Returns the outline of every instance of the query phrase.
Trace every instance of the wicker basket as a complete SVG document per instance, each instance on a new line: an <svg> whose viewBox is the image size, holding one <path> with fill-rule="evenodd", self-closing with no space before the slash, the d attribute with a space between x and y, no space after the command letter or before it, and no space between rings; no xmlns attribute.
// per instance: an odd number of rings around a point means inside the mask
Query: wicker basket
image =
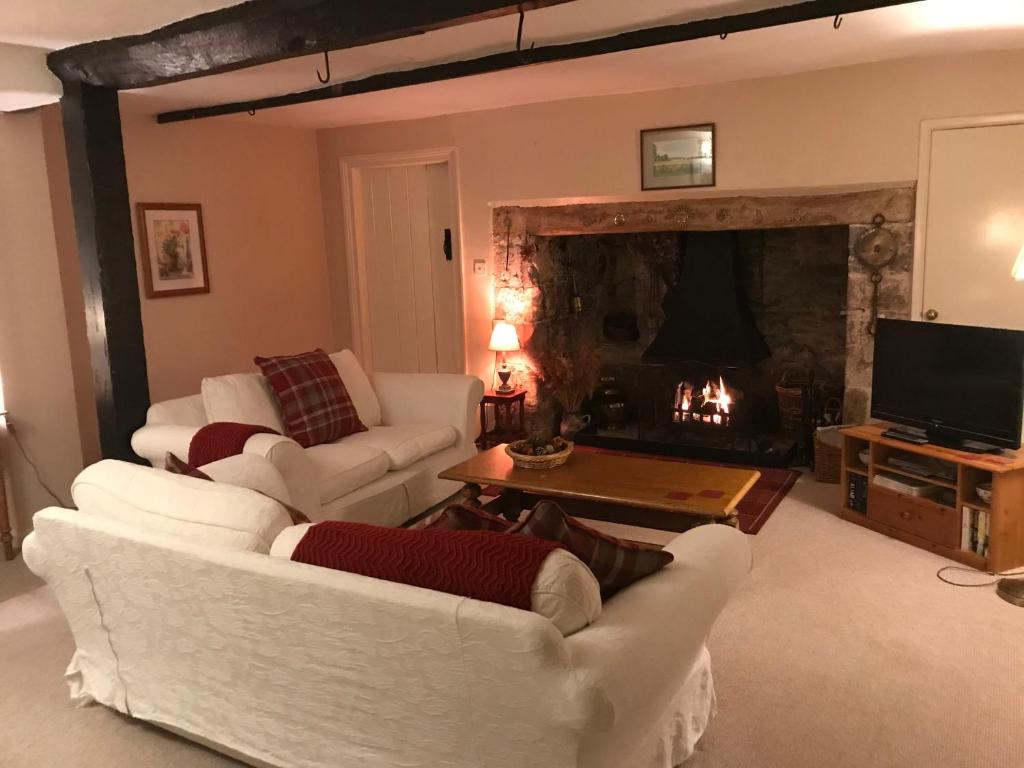
<svg viewBox="0 0 1024 768"><path fill-rule="evenodd" d="M775 387L781 425L784 431L789 434L794 434L800 432L804 425L807 417L807 391L811 384L810 378L806 373L791 369L787 369Z"/></svg>
<svg viewBox="0 0 1024 768"><path fill-rule="evenodd" d="M837 484L840 480L842 449L842 436L839 431L840 426L817 429L814 435L814 476L819 482Z"/></svg>
<svg viewBox="0 0 1024 768"><path fill-rule="evenodd" d="M505 447L506 454L511 458L516 467L527 469L552 469L565 464L572 453L574 448L574 443L568 442L567 447L559 452L540 456L521 454L514 451L510 444Z"/></svg>

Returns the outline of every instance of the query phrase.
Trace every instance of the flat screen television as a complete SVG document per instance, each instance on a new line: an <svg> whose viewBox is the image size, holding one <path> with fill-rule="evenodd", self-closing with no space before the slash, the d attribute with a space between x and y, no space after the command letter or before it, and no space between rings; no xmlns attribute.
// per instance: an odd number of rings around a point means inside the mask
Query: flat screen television
<svg viewBox="0 0 1024 768"><path fill-rule="evenodd" d="M1024 331L1020 331L898 320L879 319L876 330L872 390L872 417L924 430L929 441L946 445L962 445L964 441L973 441L1004 448L1020 448L1024 405Z"/></svg>

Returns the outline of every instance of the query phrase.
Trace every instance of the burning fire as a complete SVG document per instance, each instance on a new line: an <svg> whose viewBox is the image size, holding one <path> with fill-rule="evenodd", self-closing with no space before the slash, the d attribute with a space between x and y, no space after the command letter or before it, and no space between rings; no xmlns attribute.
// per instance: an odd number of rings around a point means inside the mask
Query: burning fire
<svg viewBox="0 0 1024 768"><path fill-rule="evenodd" d="M693 385L683 380L677 385L673 417L674 422L684 422L691 421L708 423L718 425L728 425L730 418L730 409L734 401L721 375L717 383L709 379L703 386L700 392L695 394Z"/></svg>

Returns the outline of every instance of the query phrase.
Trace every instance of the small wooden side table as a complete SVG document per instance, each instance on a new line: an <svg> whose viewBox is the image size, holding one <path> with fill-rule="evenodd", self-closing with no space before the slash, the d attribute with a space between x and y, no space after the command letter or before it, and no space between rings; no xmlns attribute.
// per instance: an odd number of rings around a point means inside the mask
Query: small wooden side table
<svg viewBox="0 0 1024 768"><path fill-rule="evenodd" d="M480 420L481 430L477 442L478 447L485 450L501 443L510 442L525 437L524 414L526 390L520 389L507 394L489 390L484 395L480 404ZM494 428L488 432L486 409L487 404L493 405L495 417Z"/></svg>

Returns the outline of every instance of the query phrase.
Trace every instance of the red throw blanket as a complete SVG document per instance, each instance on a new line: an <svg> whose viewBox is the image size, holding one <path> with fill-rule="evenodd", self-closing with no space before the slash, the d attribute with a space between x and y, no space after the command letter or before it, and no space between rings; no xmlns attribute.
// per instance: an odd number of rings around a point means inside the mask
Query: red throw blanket
<svg viewBox="0 0 1024 768"><path fill-rule="evenodd" d="M263 426L230 422L214 422L203 427L194 435L190 443L188 455L188 464L193 467L199 467L221 459L242 453L245 444L250 437L257 434L280 434L273 429Z"/></svg>
<svg viewBox="0 0 1024 768"><path fill-rule="evenodd" d="M401 529L346 522L325 522L311 526L292 554L292 560L528 610L531 606L531 588L544 559L555 549L562 547L556 542L478 530L453 531Z"/></svg>

